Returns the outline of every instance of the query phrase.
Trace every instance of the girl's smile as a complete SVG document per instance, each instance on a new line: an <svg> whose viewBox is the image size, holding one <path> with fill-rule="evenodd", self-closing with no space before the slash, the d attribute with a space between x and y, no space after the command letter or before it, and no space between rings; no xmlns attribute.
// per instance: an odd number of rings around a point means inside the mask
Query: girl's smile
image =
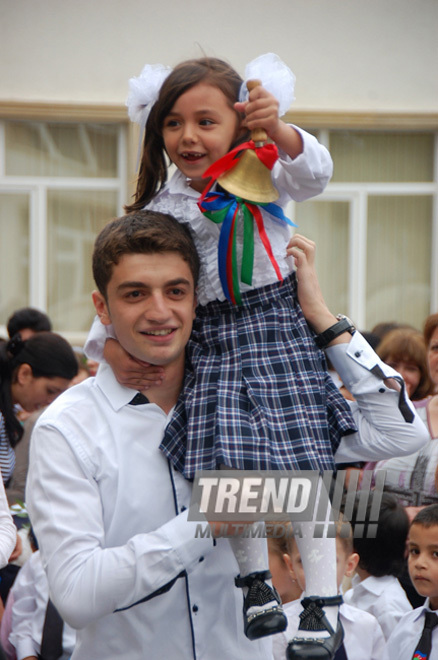
<svg viewBox="0 0 438 660"><path fill-rule="evenodd" d="M207 182L201 178L209 166L229 151L238 134L240 126L240 121L237 113L229 104L223 92L218 88L206 83L199 83L180 96L169 114L164 120L162 132L166 150L171 160L185 176L191 179L191 187L200 192L205 188Z"/></svg>

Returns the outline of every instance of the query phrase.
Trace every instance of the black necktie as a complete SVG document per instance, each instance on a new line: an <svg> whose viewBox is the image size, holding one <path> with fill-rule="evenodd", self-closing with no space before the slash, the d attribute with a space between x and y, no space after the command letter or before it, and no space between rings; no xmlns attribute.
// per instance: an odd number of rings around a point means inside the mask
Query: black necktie
<svg viewBox="0 0 438 660"><path fill-rule="evenodd" d="M425 616L425 621L423 631L414 654L412 660L428 660L432 645L432 631L438 624L438 617L435 613L426 611Z"/></svg>
<svg viewBox="0 0 438 660"><path fill-rule="evenodd" d="M49 599L46 611L41 644L41 651L39 657L42 660L56 660L61 657L63 650L62 640L63 630L63 622L57 610L51 601Z"/></svg>
<svg viewBox="0 0 438 660"><path fill-rule="evenodd" d="M129 405L133 405L135 406L149 403L149 401L145 395L144 395L140 392L138 392L129 403Z"/></svg>

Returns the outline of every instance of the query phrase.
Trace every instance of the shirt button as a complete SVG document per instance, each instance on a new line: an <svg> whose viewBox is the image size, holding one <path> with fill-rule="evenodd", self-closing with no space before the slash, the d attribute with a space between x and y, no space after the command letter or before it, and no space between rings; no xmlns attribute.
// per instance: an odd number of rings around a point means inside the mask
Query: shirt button
<svg viewBox="0 0 438 660"><path fill-rule="evenodd" d="M180 511L183 512L187 509L187 507L183 505L183 507L182 505Z"/></svg>
<svg viewBox="0 0 438 660"><path fill-rule="evenodd" d="M385 393L386 390L384 388L380 388L379 391L381 393Z"/></svg>
<svg viewBox="0 0 438 660"><path fill-rule="evenodd" d="M192 611L195 613L197 613L199 608L198 607L196 604L194 606L193 604Z"/></svg>
<svg viewBox="0 0 438 660"><path fill-rule="evenodd" d="M202 556L199 558L199 562L203 562L204 560L204 556Z"/></svg>
<svg viewBox="0 0 438 660"><path fill-rule="evenodd" d="M359 358L361 355L361 351L356 351L355 353L355 357Z"/></svg>

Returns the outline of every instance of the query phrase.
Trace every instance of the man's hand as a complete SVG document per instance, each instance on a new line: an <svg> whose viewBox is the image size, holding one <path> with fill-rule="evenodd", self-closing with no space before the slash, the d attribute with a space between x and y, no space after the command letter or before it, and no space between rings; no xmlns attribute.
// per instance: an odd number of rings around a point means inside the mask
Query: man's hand
<svg viewBox="0 0 438 660"><path fill-rule="evenodd" d="M146 390L153 386L161 385L164 372L164 368L144 362L133 357L123 349L123 348L116 339L108 338L105 343L104 352L105 359L110 365L119 383L129 388L142 391Z"/></svg>

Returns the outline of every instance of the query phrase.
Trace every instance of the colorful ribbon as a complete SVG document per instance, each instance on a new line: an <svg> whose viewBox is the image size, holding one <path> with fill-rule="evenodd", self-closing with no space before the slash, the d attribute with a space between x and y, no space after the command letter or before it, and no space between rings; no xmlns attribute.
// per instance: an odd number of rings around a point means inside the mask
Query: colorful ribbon
<svg viewBox="0 0 438 660"><path fill-rule="evenodd" d="M280 221L292 226L297 226L290 219L285 216L281 207L273 203L257 203L238 197L226 192L209 192L211 188L219 177L236 165L242 152L248 149L253 149L263 164L271 170L278 157L277 147L272 143L257 148L253 140L240 145L228 153L208 168L202 178L211 178L198 201L198 206L204 215L217 224L222 224L218 246L218 265L220 281L226 298L234 304L241 304L241 297L237 261L236 232L239 219L243 219L243 240L242 259L240 277L241 282L251 285L252 281L254 260L254 221L255 221L261 241L279 280L283 280L279 266L273 254L272 248L264 226L263 216L260 211L260 207Z"/></svg>
<svg viewBox="0 0 438 660"><path fill-rule="evenodd" d="M222 224L218 246L218 263L220 280L226 298L234 304L241 304L241 299L237 261L236 234L237 225L239 218L243 218L243 243L240 281L247 284L252 285L254 255L254 220L257 227L259 235L271 263L279 280L283 279L279 266L273 254L271 245L264 226L263 217L260 210L260 206L277 219L291 226L297 226L284 215L282 210L278 205L271 203L257 205L225 192L212 192L205 195L197 202L204 215L217 224Z"/></svg>

